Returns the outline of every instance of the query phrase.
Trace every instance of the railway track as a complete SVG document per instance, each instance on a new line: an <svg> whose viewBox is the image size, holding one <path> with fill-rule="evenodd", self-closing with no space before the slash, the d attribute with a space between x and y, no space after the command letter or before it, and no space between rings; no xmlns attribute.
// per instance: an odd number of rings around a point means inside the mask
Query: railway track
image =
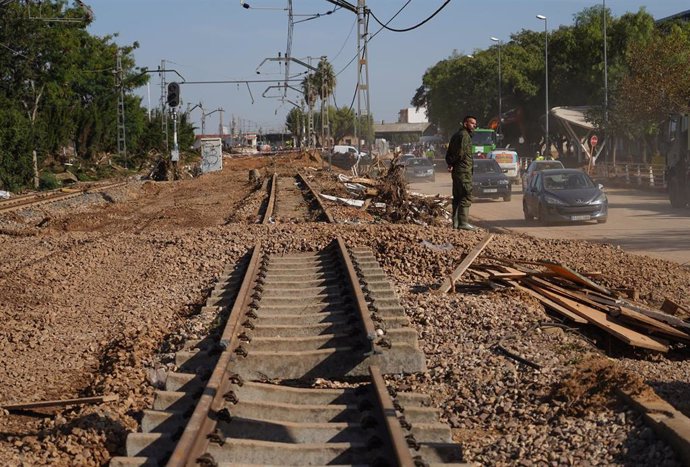
<svg viewBox="0 0 690 467"><path fill-rule="evenodd" d="M119 182L75 191L55 191L40 193L34 193L23 195L0 201L0 214L38 206L54 202L61 201L77 197L84 194L95 193L109 189L115 188L126 184L126 182Z"/></svg>
<svg viewBox="0 0 690 467"><path fill-rule="evenodd" d="M284 223L298 223L318 221L333 223L334 221L331 214L323 203L318 195L304 176L299 172L296 176L280 176L274 173L269 181L268 186L269 194L262 218L261 224Z"/></svg>
<svg viewBox="0 0 690 467"><path fill-rule="evenodd" d="M110 466L159 465L177 466L268 465L352 465L403 466L455 463L463 458L459 446L452 443L450 428L440 423L438 411L430 407L428 395L389 392L381 375L425 371L425 359L417 344L417 337L371 251L358 248L348 250L340 238L321 251L280 256L263 254L258 243L247 262L227 272L209 297L204 311L219 312L228 318L219 336L189 343L176 354L176 371L168 375L164 390L157 390L153 409L145 412L139 433L130 433L126 443L127 457L113 458Z"/></svg>

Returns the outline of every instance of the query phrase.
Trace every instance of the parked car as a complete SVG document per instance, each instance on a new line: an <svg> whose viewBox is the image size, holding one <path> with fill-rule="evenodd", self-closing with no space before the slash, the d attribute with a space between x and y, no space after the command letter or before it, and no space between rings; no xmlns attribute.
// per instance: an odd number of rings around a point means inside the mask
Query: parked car
<svg viewBox="0 0 690 467"><path fill-rule="evenodd" d="M405 163L405 178L409 181L417 181L421 179L428 181L435 181L435 169L433 161L425 157L415 157L408 159Z"/></svg>
<svg viewBox="0 0 690 467"><path fill-rule="evenodd" d="M523 211L525 219L529 221L536 217L544 226L554 222L575 222L595 220L599 223L606 223L608 213L608 201L601 185L597 185L587 174L577 169L546 169L536 173L529 185L525 190L523 198Z"/></svg>
<svg viewBox="0 0 690 467"><path fill-rule="evenodd" d="M473 190L472 192L473 198L490 198L494 199L501 198L505 201L510 201L511 197L512 186L510 180L503 172L496 160L492 159L473 159Z"/></svg>
<svg viewBox="0 0 690 467"><path fill-rule="evenodd" d="M553 169L564 168L563 164L557 160L533 160L529 165L522 175L522 187L524 192L526 187L529 186L531 180L535 175L539 171L547 169Z"/></svg>

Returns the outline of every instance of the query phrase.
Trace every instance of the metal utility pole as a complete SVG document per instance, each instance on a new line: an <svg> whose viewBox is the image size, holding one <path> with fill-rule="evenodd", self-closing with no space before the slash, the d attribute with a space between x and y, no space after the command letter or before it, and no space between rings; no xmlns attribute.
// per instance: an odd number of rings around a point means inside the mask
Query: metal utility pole
<svg viewBox="0 0 690 467"><path fill-rule="evenodd" d="M164 135L165 145L166 152L168 152L168 131L167 118L168 112L166 111L167 99L167 86L165 74L166 68L166 60L162 58L161 63L159 69L159 73L161 89L160 105L161 109L161 128Z"/></svg>
<svg viewBox="0 0 690 467"><path fill-rule="evenodd" d="M604 56L604 122L604 131L606 139L608 139L608 83L607 60L607 21L606 4L605 0L603 0L602 11L603 9L603 32L604 46L603 50ZM608 163L608 154L610 145L606 145L606 160Z"/></svg>
<svg viewBox="0 0 690 467"><path fill-rule="evenodd" d="M549 130L549 106L548 99L549 95L548 86L549 82L548 77L548 36L547 17L543 15L537 15L536 18L540 20L544 21L545 39L545 112L546 110L545 119L545 152L544 157L548 158L552 154L550 153Z"/></svg>
<svg viewBox="0 0 690 467"><path fill-rule="evenodd" d="M367 122L367 128L370 118L370 105L369 84L368 61L368 10L365 5L365 0L358 0L357 8L358 22L358 54L359 52L358 65L357 94L357 121L355 125L355 135L357 138L357 144L358 152L360 149L360 139L357 135L357 127L364 116ZM369 136L370 132L368 130L364 141L368 147L370 145Z"/></svg>
<svg viewBox="0 0 690 467"><path fill-rule="evenodd" d="M118 48L116 59L116 66L115 75L116 85L118 89L117 125L117 134L118 154L124 159L125 167L127 167L126 135L125 106L124 100L125 96L124 90L123 73L121 58L121 50Z"/></svg>
<svg viewBox="0 0 690 467"><path fill-rule="evenodd" d="M365 4L365 0L358 0L356 6L344 0L327 0L328 2L341 7L355 13L358 17L358 65L357 88L357 112L355 116L354 135L357 140L356 145L359 151L360 145L360 139L358 135L358 126L362 116L366 117L368 124L370 119L370 102L369 85L368 62L368 29L369 11ZM369 138L369 133L367 133L367 143Z"/></svg>
<svg viewBox="0 0 690 467"><path fill-rule="evenodd" d="M502 41L497 38L492 36L490 39L498 44L498 108L499 118L497 126L497 135L500 135L502 130L502 80L501 57L501 53Z"/></svg>
<svg viewBox="0 0 690 467"><path fill-rule="evenodd" d="M326 89L326 84L323 76L322 75L321 86L321 146L324 147L328 146L331 143L328 141L330 138L330 130L328 110L327 96Z"/></svg>

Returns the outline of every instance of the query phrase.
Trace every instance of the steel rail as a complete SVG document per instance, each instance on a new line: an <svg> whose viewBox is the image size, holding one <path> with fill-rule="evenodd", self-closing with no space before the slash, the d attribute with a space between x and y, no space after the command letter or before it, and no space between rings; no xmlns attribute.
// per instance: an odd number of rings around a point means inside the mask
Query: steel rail
<svg viewBox="0 0 690 467"><path fill-rule="evenodd" d="M369 351L374 353L375 347L375 340L377 336L375 326L372 319L363 293L359 285L357 274L346 246L342 238L338 235L337 242L339 255L345 267L346 271L348 285L355 298L355 305L369 345Z"/></svg>
<svg viewBox="0 0 690 467"><path fill-rule="evenodd" d="M270 185L270 189L269 196L266 209L262 220L262 224L264 225L268 224L271 217L273 216L275 207L276 195L277 180L278 174L274 173L271 178Z"/></svg>
<svg viewBox="0 0 690 467"><path fill-rule="evenodd" d="M332 215L316 192L313 187L302 173L298 172L298 176L301 181L306 185L309 191L315 199L317 204L323 212L327 219L328 223L336 223Z"/></svg>
<svg viewBox="0 0 690 467"><path fill-rule="evenodd" d="M383 419L392 449L394 457L392 464L401 467L414 467L414 460L409 450L406 438L396 415L396 411L394 406L387 391L386 385L378 366L370 366L369 370L372 380L372 385L379 404L380 414Z"/></svg>
<svg viewBox="0 0 690 467"><path fill-rule="evenodd" d="M74 198L85 194L96 193L107 189L114 188L124 185L127 182L120 182L100 187L92 188L87 190L67 193L63 192L56 192L50 195L41 197L40 195L28 196L14 203L9 200L0 204L0 213L13 211L33 206L37 206L50 203ZM10 205L3 205L6 203L10 203ZM33 199L38 197L40 199Z"/></svg>
<svg viewBox="0 0 690 467"><path fill-rule="evenodd" d="M204 453L209 442L208 435L214 431L217 423L216 411L222 404L223 397L225 393L224 387L229 383L228 372L228 366L232 359L239 340L237 331L243 310L247 307L250 301L254 283L258 272L259 261L261 254L261 245L258 241L254 249L235 302L231 310L221 338L220 344L224 349L202 394L167 464L168 467L182 467L188 465L196 465L196 459Z"/></svg>

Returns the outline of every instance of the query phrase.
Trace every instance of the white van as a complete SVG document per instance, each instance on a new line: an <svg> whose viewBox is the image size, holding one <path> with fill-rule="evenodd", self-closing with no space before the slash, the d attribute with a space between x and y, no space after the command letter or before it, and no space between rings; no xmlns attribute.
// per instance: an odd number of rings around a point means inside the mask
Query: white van
<svg viewBox="0 0 690 467"><path fill-rule="evenodd" d="M501 168L503 173L509 178L514 181L518 181L520 178L519 164L517 152L507 149L495 149L489 153L488 158L496 160Z"/></svg>

